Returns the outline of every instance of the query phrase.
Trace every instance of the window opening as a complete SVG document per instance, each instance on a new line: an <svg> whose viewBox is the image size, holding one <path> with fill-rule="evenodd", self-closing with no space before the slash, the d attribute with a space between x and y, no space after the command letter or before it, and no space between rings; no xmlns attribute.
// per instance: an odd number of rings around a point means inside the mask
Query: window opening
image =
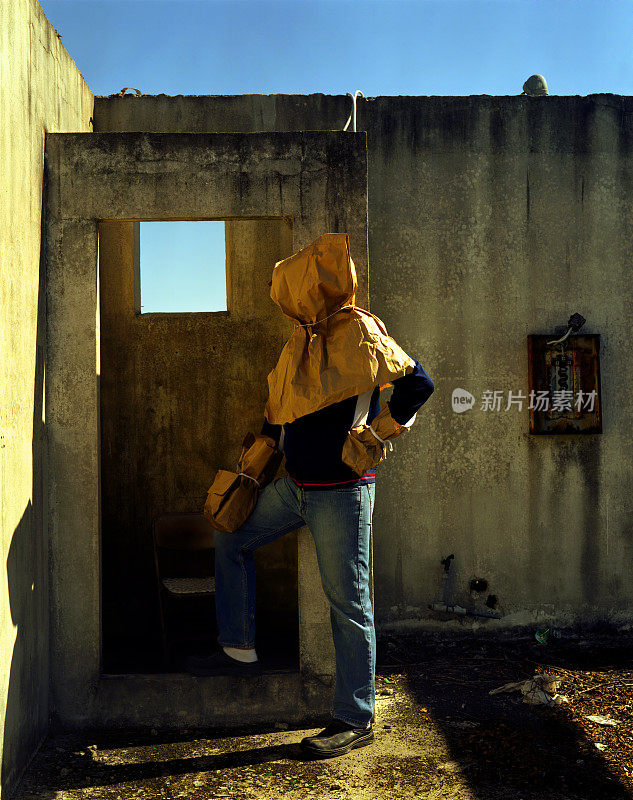
<svg viewBox="0 0 633 800"><path fill-rule="evenodd" d="M139 228L139 263L140 283L137 287L137 312L142 314L152 312L192 312L227 311L227 298L225 221L141 221Z"/></svg>

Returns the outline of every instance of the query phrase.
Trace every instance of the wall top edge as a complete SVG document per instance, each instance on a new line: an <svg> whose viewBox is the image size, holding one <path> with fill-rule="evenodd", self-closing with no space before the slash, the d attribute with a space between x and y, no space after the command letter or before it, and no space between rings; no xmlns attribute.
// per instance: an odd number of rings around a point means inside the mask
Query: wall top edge
<svg viewBox="0 0 633 800"><path fill-rule="evenodd" d="M244 139L253 141L258 138L264 140L287 139L292 138L299 140L309 138L326 140L333 138L351 140L351 137L367 140L367 134L366 130L352 131L342 131L338 129L326 130L272 131L236 132L175 132L171 131L163 132L141 131L111 131L46 132L46 141L68 141L85 139L96 142L100 140L111 141L118 139L122 141L140 139L167 141L188 140L192 142L207 140L228 141L232 138L237 139Z"/></svg>
<svg viewBox="0 0 633 800"><path fill-rule="evenodd" d="M70 54L63 42L59 33L48 18L38 0L28 0L28 13L32 16L39 28L43 31L47 28L53 32L55 39L51 34L50 43L57 52L52 55L59 57L60 53L63 59L71 64L76 76L78 76L85 90L87 90L90 96L94 99L94 95L84 76L79 69L75 60ZM48 56L52 54L50 50L47 49ZM33 27L33 20L28 23Z"/></svg>
<svg viewBox="0 0 633 800"><path fill-rule="evenodd" d="M532 98L522 93L510 95L482 94L458 95L412 95L408 94L367 96L359 97L357 103L372 101L407 99L416 100L431 100L442 101L474 99L501 100L507 100L511 99L535 102L546 102L553 99L562 100L597 98L601 97L618 98L624 100L633 100L633 95L624 95L607 92L598 93L566 95L551 94L545 97ZM226 94L181 94L171 95L163 93L156 94L128 95L122 96L117 93L109 95L94 95L95 99L102 100L115 100L127 102L138 101L144 99L183 99L187 100L204 99L217 99L278 98L288 99L313 98L348 99L349 95L345 94L332 94L320 93L298 94L276 93Z"/></svg>

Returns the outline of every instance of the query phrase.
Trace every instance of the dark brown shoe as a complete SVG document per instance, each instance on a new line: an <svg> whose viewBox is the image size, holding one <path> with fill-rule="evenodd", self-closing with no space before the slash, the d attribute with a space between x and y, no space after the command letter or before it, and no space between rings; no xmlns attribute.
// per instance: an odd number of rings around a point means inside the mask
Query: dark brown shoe
<svg viewBox="0 0 633 800"><path fill-rule="evenodd" d="M305 737L300 744L302 750L315 757L324 758L337 756L347 753L353 749L369 745L374 739L373 726L368 729L357 728L334 718L324 730L315 736Z"/></svg>

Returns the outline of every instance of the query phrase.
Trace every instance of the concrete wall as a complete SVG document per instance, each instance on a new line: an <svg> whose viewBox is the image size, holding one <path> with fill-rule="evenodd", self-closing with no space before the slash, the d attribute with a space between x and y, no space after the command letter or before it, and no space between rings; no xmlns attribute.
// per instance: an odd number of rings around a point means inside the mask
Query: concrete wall
<svg viewBox="0 0 633 800"><path fill-rule="evenodd" d="M455 552L455 602L468 603L468 579L482 576L498 599L503 624L515 624L548 616L628 619L633 599L631 501L633 458L632 354L629 339L633 244L633 98L603 94L584 97L377 97L358 100L358 126L368 136L370 285L372 311L384 319L391 334L427 368L437 389L410 433L396 444L394 455L379 468L374 521L374 562L377 619L382 623L422 617L432 624L425 606L440 594L440 557ZM587 318L586 332L602 334L603 435L537 437L528 435L527 411L486 412L479 409L482 390L527 391L527 333L550 333L577 310ZM99 131L243 131L342 130L350 112L349 97L319 95L98 97L95 101L95 128ZM477 409L460 416L449 405L453 388L468 388L478 398Z"/></svg>
<svg viewBox="0 0 633 800"><path fill-rule="evenodd" d="M7 569L0 569L0 748L2 771L0 794L7 798L28 759L46 731L48 716L48 614L47 549L44 520L44 436L43 413L44 345L43 261L40 246L44 139L46 131L89 131L94 97L37 2L33 0L3 1L0 16L0 209L0 561Z"/></svg>

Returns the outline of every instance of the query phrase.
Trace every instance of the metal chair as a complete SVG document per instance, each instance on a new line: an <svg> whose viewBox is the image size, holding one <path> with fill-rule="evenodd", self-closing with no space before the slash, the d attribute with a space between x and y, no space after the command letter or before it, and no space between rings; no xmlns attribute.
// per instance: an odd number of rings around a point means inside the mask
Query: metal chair
<svg viewBox="0 0 633 800"><path fill-rule="evenodd" d="M214 552L214 530L202 513L169 513L156 516L152 523L153 546L163 645L164 666L169 666L171 653L170 638L167 622L169 601L174 600L179 604L184 600L208 597L215 601ZM215 622L214 607L212 618Z"/></svg>

